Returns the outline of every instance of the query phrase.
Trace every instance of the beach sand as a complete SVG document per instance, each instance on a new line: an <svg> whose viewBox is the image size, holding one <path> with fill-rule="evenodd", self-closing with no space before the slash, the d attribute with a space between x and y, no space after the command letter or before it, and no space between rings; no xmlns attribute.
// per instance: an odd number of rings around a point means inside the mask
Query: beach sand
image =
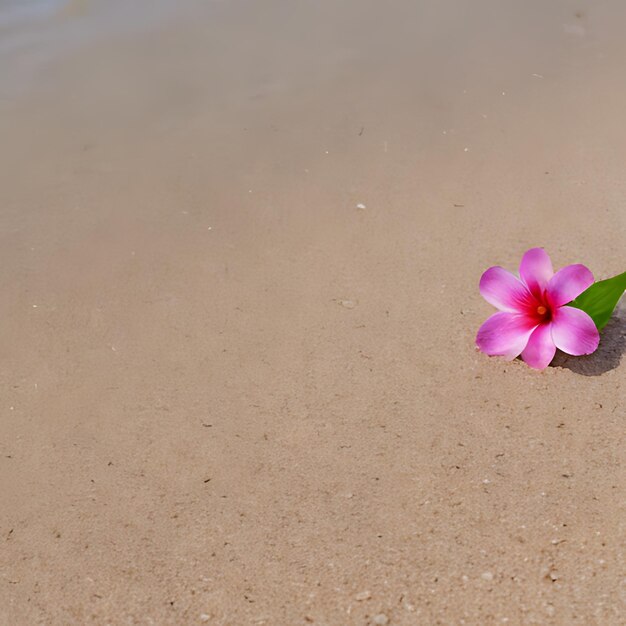
<svg viewBox="0 0 626 626"><path fill-rule="evenodd" d="M544 245L557 267L583 261L600 279L624 271L626 231L625 4L620 2L410 0L103 2L40 3L33 15L16 15L0 5L0 424L0 624L430 625L435 624L626 624L625 309L606 327L598 354L580 358L560 357L543 372L476 352L475 331L492 310L477 291L479 276L490 264L515 269L525 249Z"/></svg>

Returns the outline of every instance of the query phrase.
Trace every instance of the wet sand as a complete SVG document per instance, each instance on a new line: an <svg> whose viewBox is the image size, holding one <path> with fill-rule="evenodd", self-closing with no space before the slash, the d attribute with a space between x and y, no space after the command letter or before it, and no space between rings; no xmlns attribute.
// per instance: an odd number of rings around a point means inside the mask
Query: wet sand
<svg viewBox="0 0 626 626"><path fill-rule="evenodd" d="M520 2L231 1L159 3L144 2L73 2L0 29L0 74L0 545L0 624L544 624L619 625L626 620L625 310L606 328L598 354L578 359L560 357L544 372L476 353L474 332L491 311L476 290L481 271L492 264L515 268L525 249L542 244L558 266L584 261L600 279L624 271L626 224L626 103L624 3Z"/></svg>

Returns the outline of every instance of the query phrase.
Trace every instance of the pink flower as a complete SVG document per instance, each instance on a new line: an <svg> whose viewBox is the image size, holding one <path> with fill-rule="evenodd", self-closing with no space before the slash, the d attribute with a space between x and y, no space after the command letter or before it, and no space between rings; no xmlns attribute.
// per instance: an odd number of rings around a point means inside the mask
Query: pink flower
<svg viewBox="0 0 626 626"><path fill-rule="evenodd" d="M594 282L592 272L582 264L569 265L554 273L550 258L543 248L532 248L525 253L520 264L520 279L501 267L491 267L482 275L479 287L481 295L500 311L487 319L478 331L476 342L479 349L489 355L497 355L512 359L520 355L527 364L536 369L548 367L554 356L557 348L571 355L589 354L595 351L599 342L599 333L591 317L582 310L565 305L573 300Z"/></svg>

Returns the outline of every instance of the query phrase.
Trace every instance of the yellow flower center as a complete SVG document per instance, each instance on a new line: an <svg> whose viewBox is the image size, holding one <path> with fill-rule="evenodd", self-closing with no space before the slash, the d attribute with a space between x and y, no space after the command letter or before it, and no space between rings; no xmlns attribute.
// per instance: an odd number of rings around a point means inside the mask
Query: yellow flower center
<svg viewBox="0 0 626 626"><path fill-rule="evenodd" d="M547 309L545 306L541 305L537 307L537 313L540 315L545 315L546 311L547 313Z"/></svg>

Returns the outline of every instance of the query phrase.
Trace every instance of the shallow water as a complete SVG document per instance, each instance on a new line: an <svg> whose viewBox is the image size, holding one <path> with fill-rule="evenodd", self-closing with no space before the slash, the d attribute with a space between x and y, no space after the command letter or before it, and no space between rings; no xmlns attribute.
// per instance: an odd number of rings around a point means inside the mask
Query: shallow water
<svg viewBox="0 0 626 626"><path fill-rule="evenodd" d="M137 33L154 27L174 11L181 10L180 5L163 0L144 1L128 3L116 1L96 0L1 0L0 8L0 96L8 96L33 85L51 64L69 54L78 54L82 46L91 46L108 39L114 41L119 35Z"/></svg>

